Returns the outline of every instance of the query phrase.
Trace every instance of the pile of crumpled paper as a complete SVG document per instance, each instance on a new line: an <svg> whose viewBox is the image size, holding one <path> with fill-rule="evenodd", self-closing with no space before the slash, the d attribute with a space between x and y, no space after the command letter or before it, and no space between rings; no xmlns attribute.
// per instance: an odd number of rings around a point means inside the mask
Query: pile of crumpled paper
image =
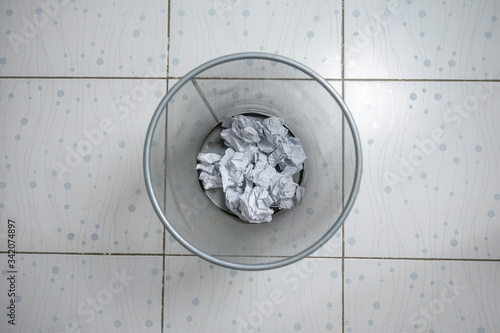
<svg viewBox="0 0 500 333"><path fill-rule="evenodd" d="M221 132L221 136L225 141L227 148L223 156L213 153L199 153L196 169L200 171L199 178L202 182L205 189L222 188L225 194L226 206L235 214L243 220L253 223L271 222L274 208L290 209L301 202L305 190L291 179L293 175L303 169L303 163L307 158L299 138L288 135L288 131L284 126L283 119L275 117L267 118L261 121L242 115L224 118L222 124L225 129Z"/></svg>

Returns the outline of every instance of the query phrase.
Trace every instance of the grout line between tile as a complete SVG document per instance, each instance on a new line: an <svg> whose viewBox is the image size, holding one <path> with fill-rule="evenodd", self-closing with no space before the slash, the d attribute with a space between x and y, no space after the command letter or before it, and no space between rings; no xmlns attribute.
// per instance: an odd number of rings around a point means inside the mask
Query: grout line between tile
<svg viewBox="0 0 500 333"><path fill-rule="evenodd" d="M134 256L138 257L159 256L164 256L164 253L115 253L83 252L51 252L29 251L16 251L16 254L23 255L63 255L86 256ZM170 254L173 256L196 256L193 254ZM8 254L8 251L0 251L0 254Z"/></svg>
<svg viewBox="0 0 500 333"><path fill-rule="evenodd" d="M165 285L165 269L166 271L165 265L165 261L166 255L165 257L166 251L166 230L167 229L163 228L163 255L161 259L162 259L162 274L161 295L161 332L163 332L164 328L164 315Z"/></svg>
<svg viewBox="0 0 500 333"><path fill-rule="evenodd" d="M331 256L333 257L325 256L308 256L307 259L331 259L354 260L383 260L392 261L396 260L409 261L445 261L468 262L487 262L500 263L500 259L490 259L478 258L474 259L470 258L428 258L406 257L379 257L357 256L345 256L339 257ZM173 254L153 253L93 253L71 252L47 252L25 251L17 251L16 254L23 255L64 255L87 256L116 256L157 257L198 257L194 254L179 254L171 253ZM288 258L285 256L252 256L248 255L244 256L226 255L220 255L220 257L257 257ZM0 254L8 254L8 251L0 251Z"/></svg>
<svg viewBox="0 0 500 333"><path fill-rule="evenodd" d="M0 76L0 79L63 79L74 80L97 79L110 80L131 79L138 80L149 79L164 80L168 78L164 76L141 76L133 77L129 76L119 77L92 76L81 76L77 77L59 76Z"/></svg>
<svg viewBox="0 0 500 333"><path fill-rule="evenodd" d="M94 255L115 256L161 256L163 253L117 253L95 252L54 252L46 251L48 252L40 251L16 251L16 254L25 254L29 255L33 254L46 255L80 255L84 256L89 255ZM7 254L7 251L0 251L0 254Z"/></svg>
<svg viewBox="0 0 500 333"><path fill-rule="evenodd" d="M500 262L500 259L481 259L459 258L413 258L407 257L409 258L401 257L362 257L350 256L346 256L345 259L352 260L391 260L414 261L446 261L469 262Z"/></svg>
<svg viewBox="0 0 500 333"><path fill-rule="evenodd" d="M368 81L396 82L400 82L398 81L405 82L474 82L500 82L500 79L429 79L421 78L417 79L415 78L405 79L399 78L401 79L393 78L346 78L345 81L349 81L354 82L361 81L365 82Z"/></svg>
<svg viewBox="0 0 500 333"><path fill-rule="evenodd" d="M345 63L344 52L345 22L345 4L344 0L342 0L341 3L341 46L341 83L342 89L341 93L342 99L345 99L344 90L345 74L345 70L344 61ZM341 328L343 333L345 330L345 310L344 299L345 291L344 284L345 286L344 280L345 276L344 272L345 262L345 234L344 223L342 223L342 253L341 266L342 274L341 301L342 307L341 322ZM342 117L342 160L343 166L345 166L345 133L344 129L345 123L344 114ZM344 209L344 180L345 176L344 171L345 167L342 167L342 206Z"/></svg>
<svg viewBox="0 0 500 333"><path fill-rule="evenodd" d="M329 78L325 77L324 79L328 81L362 82L458 82L481 83L496 83L500 82L500 79L434 79L390 78L347 78L343 77L339 78ZM78 80L91 79L114 80L130 79L132 80L155 79L160 80L169 79L180 80L182 77L168 75L169 67L168 61L169 56L167 55L167 77L149 76L130 76L118 77L112 76L108 77L104 76L81 76L77 77L73 76L72 77L68 76L0 76L0 80L17 79L59 79ZM229 77L200 77L199 80L209 79L212 80L240 80L243 78ZM303 78L277 78L273 79L265 79L268 80L281 80L304 81L313 81L313 79ZM244 80L262 80L257 78L247 78Z"/></svg>
<svg viewBox="0 0 500 333"><path fill-rule="evenodd" d="M168 0L168 7L167 18L168 22L167 29L167 58L166 56L167 64L166 70L167 72L167 79L169 79L170 71L170 37L171 13L171 0Z"/></svg>
<svg viewBox="0 0 500 333"><path fill-rule="evenodd" d="M161 332L165 331L164 330L164 317L165 289L165 256L163 256L162 259L163 274L162 275L161 294Z"/></svg>
<svg viewBox="0 0 500 333"><path fill-rule="evenodd" d="M164 238L163 239L163 252L162 263L163 267L162 280L161 303L161 333L165 332L164 331L165 297L165 281L166 267L165 263L166 259L166 229L164 226L163 231ZM169 79L168 79L170 72L170 43L171 21L171 0L168 0L168 4L167 21L168 19L167 28L167 52L166 81L166 93L169 89ZM164 186L164 204L166 207L166 165L165 163ZM165 116L165 149L167 144L167 128L168 124L167 113Z"/></svg>
<svg viewBox="0 0 500 333"><path fill-rule="evenodd" d="M162 225L164 238L163 239L163 255L162 259L163 263L162 278L162 287L161 296L162 294L161 303L161 332L163 333L164 329L165 297L165 283L166 267L165 263L166 255L166 236L167 232L165 226ZM163 202L165 208L167 200L166 197L167 192L166 188L166 181L167 177L166 172L166 165L165 163L164 176L164 195ZM168 122L167 118L168 114L166 112L165 117L165 150L166 152L167 140L167 132ZM167 78L166 83L166 90L168 93L169 85L169 81Z"/></svg>
<svg viewBox="0 0 500 333"><path fill-rule="evenodd" d="M315 259L333 259L356 260L380 260L393 261L397 260L406 261L447 261L468 262L500 262L500 259L479 259L457 258L415 258L393 257L361 257L349 256L337 257L315 256L309 256L306 258Z"/></svg>

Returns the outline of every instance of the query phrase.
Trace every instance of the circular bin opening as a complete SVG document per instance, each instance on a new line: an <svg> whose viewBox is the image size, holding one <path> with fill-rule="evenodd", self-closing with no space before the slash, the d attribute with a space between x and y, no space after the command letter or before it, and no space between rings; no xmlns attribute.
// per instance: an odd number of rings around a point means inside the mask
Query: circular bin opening
<svg viewBox="0 0 500 333"><path fill-rule="evenodd" d="M361 174L361 153L358 133L350 112L337 92L320 76L300 63L284 57L265 53L242 53L221 57L201 65L176 82L163 99L156 110L147 133L144 152L144 168L147 190L156 212L171 235L190 251L208 261L229 268L244 270L259 270L277 268L294 262L312 253L334 235L347 217L358 191ZM217 199L208 195L198 181L197 156L200 150L218 149L217 128L224 117L238 114L281 117L292 134L299 137L308 158L300 175L300 185L306 189L301 205L274 214L271 223L250 224L227 212Z"/></svg>

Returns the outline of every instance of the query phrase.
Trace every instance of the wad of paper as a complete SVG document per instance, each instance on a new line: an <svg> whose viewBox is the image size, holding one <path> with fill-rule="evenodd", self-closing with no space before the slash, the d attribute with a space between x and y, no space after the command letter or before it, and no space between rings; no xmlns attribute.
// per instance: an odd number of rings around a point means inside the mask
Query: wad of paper
<svg viewBox="0 0 500 333"><path fill-rule="evenodd" d="M307 158L299 138L289 135L282 118L273 117L267 118L261 121L254 118L241 115L223 118L222 126L226 129L219 134L224 140L227 148L223 156L213 153L201 153L197 156L199 162L196 167L199 172L199 177L205 189L221 188L224 192L226 207L243 220L252 223L271 222L274 211L281 209L291 209L301 202L305 189L292 180L292 176L303 169L303 163Z"/></svg>

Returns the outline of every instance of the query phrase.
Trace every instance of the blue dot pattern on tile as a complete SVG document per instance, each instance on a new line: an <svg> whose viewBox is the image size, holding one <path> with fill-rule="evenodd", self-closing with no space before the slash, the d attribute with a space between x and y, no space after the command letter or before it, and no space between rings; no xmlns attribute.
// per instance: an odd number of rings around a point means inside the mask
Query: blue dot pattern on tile
<svg viewBox="0 0 500 333"><path fill-rule="evenodd" d="M95 5L78 4L69 1L53 1L39 7L14 6L7 4L2 5L0 16L5 25L2 33L6 42L0 48L0 74L10 76L26 76L33 72L43 76L153 76L158 77L166 75L166 33L168 13L162 1L156 0L148 5L127 1L120 3L111 2ZM52 45L51 38L57 38L60 42ZM33 51L39 56L33 57L28 55ZM74 38L75 34L79 34L79 38ZM61 14L65 19L61 21Z"/></svg>
<svg viewBox="0 0 500 333"><path fill-rule="evenodd" d="M498 262L473 259L499 259L500 248L493 235L498 231L500 190L497 173L500 148L496 138L498 99L496 84L500 70L497 59L499 30L495 0L479 2L351 1L306 2L246 1L234 0L206 2L172 0L169 7L157 0L145 4L131 1L102 3L93 2L56 1L58 14L42 2L34 6L9 2L0 3L1 34L0 77L22 77L2 80L0 95L0 126L4 143L0 150L0 216L16 219L19 226L16 242L18 250L32 252L60 252L65 254L18 255L16 306L21 330L66 332L91 331L243 331L254 332L365 331L462 331L484 333L500 327L493 300L500 298L497 282ZM337 81L359 127L364 155L363 181L358 199L343 229L311 258L277 271L245 272L220 268L191 256L162 228L149 202L142 175L142 146L148 121L165 92L167 75L177 78L198 65L217 56L242 51L263 51L287 56L305 64L329 79L383 79L375 82ZM231 103L240 103L248 93L272 107L280 104L268 91L243 89L229 92ZM6 289L8 270L1 268L0 290ZM41 77L100 77L77 80L41 79ZM278 244L281 239L270 233L262 242ZM316 218L319 207L306 207L309 218ZM170 101L177 105L194 97L185 95ZM315 167L331 173L335 167L326 163ZM115 79L122 77L154 77L150 80ZM313 189L308 195L318 199L320 191ZM341 196L342 183L332 188ZM477 80L472 82L448 82L456 79ZM182 191L182 184L174 184L174 190ZM273 70L273 63L259 70ZM162 257L163 251L178 255ZM207 125L198 120L197 129ZM248 59L248 67L258 62Z"/></svg>

